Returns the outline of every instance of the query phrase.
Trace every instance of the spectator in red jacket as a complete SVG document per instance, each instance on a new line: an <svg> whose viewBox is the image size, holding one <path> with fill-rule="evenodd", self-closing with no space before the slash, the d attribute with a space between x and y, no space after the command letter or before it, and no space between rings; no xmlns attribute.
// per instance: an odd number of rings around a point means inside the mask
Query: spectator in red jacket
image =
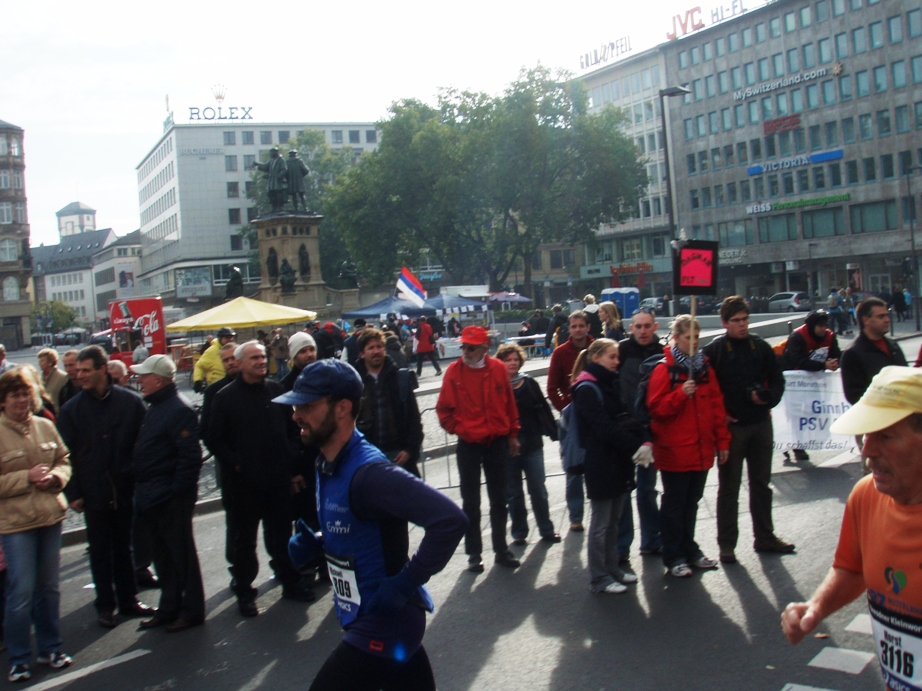
<svg viewBox="0 0 922 691"><path fill-rule="evenodd" d="M595 340L589 334L589 320L585 312L577 310L570 315L568 323L569 333L568 339L553 351L548 369L547 386L548 397L551 403L559 412L571 402L570 384L571 376L579 353ZM570 520L570 529L577 532L583 531L584 501L583 474L567 474L566 498Z"/></svg>
<svg viewBox="0 0 922 691"><path fill-rule="evenodd" d="M521 564L509 550L506 540L506 508L507 458L520 453L518 413L514 395L504 363L487 355L489 338L485 329L477 325L464 328L461 338L463 356L448 367L436 407L441 426L449 433L458 435L457 456L463 510L470 521L465 537L465 550L469 557L468 571L480 574L484 569L481 557L482 543L480 528L481 511L480 469L483 465L489 499L493 550L497 564L515 569Z"/></svg>
<svg viewBox="0 0 922 691"><path fill-rule="evenodd" d="M674 345L665 347L665 362L656 365L650 377L647 395L653 438L653 455L662 479L663 489L660 512L664 564L673 577L686 577L692 574L691 566L703 569L716 569L718 562L705 556L694 538L697 509L716 453L721 464L727 461L730 439L721 389L704 353L697 349L700 326L690 315L681 315L672 323Z"/></svg>
<svg viewBox="0 0 922 691"><path fill-rule="evenodd" d="M416 342L417 368L417 377L421 376L423 366L425 359L429 359L432 363L436 371L436 375L442 374L436 349L434 333L425 316L420 316L415 336Z"/></svg>

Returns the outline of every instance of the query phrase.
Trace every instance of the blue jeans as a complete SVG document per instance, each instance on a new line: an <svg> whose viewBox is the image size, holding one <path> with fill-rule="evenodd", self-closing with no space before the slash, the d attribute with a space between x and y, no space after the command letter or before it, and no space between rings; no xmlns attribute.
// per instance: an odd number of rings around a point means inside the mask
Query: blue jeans
<svg viewBox="0 0 922 691"><path fill-rule="evenodd" d="M566 488L565 495L569 516L571 522L582 522L584 514L584 500L583 477L582 475L566 473Z"/></svg>
<svg viewBox="0 0 922 691"><path fill-rule="evenodd" d="M636 500L641 530L641 540L640 549L644 551L655 551L662 547L659 510L657 506L656 471L655 466L651 465L647 467L636 466ZM625 557L629 555L634 536L635 529L631 504L628 499L624 504L619 526L618 543L619 556Z"/></svg>
<svg viewBox="0 0 922 691"><path fill-rule="evenodd" d="M549 516L548 496L545 484L545 471L543 453L543 448L536 448L508 459L507 468L508 475L507 484L508 508L511 521L511 534L514 539L524 539L528 533L527 512L522 484L522 475L524 471L527 488L539 534L543 537L554 533L554 526Z"/></svg>
<svg viewBox="0 0 922 691"><path fill-rule="evenodd" d="M10 665L29 664L32 654L30 630L34 625L39 654L60 652L62 645L59 608L60 601L59 578L62 522L51 526L0 536L7 561L7 585L5 631Z"/></svg>
<svg viewBox="0 0 922 691"><path fill-rule="evenodd" d="M275 358L276 363L277 367L276 378L279 380L286 376L290 372L287 359Z"/></svg>

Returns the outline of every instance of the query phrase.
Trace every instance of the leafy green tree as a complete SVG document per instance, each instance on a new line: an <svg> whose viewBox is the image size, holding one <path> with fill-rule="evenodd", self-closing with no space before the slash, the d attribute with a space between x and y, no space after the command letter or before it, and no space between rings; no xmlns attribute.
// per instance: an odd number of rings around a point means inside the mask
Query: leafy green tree
<svg viewBox="0 0 922 691"><path fill-rule="evenodd" d="M53 300L37 304L33 304L30 311L30 322L32 331L56 333L67 329L76 324L77 318L77 311L62 301Z"/></svg>
<svg viewBox="0 0 922 691"><path fill-rule="evenodd" d="M501 289L518 256L524 259L526 285L531 285L531 256L541 243L553 242L594 242L594 232L602 223L615 223L627 217L646 185L644 166L631 140L623 134L624 114L613 108L589 116L586 93L567 73L540 67L522 72L501 97L443 89L436 108L412 99L393 104L390 117L377 125L382 135L379 147L345 175L331 191L328 208L363 274L385 283L401 263L414 264L424 248L437 257L456 282L488 281L493 291Z"/></svg>
<svg viewBox="0 0 922 691"><path fill-rule="evenodd" d="M311 172L305 180L305 202L308 210L325 216L320 228L319 239L321 270L325 280L334 286L344 263L350 260L346 246L332 221L326 217L325 207L330 187L340 175L354 165L355 154L348 146L336 152L326 144L323 131L305 130L289 142L288 146L280 145L280 155L287 160L289 150L296 149ZM270 208L267 191L267 183L262 173L253 170L251 177L254 184L250 186L248 197L256 202L255 206L264 213ZM241 230L241 235L248 239L251 247L255 248L258 240L254 225L246 225ZM249 259L251 263L258 264L258 253L254 250Z"/></svg>

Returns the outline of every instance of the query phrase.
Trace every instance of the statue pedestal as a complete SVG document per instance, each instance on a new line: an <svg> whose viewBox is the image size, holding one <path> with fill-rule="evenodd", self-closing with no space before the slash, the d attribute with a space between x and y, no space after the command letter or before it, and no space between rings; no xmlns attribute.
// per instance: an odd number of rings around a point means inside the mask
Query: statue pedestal
<svg viewBox="0 0 922 691"><path fill-rule="evenodd" d="M338 290L328 287L321 275L319 245L319 226L323 216L302 212L288 212L255 219L252 224L257 230L261 280L256 298L262 301L315 311L323 315L336 315L358 307L358 289ZM284 258L297 273L293 292L283 293L277 276L269 276L268 265L280 266Z"/></svg>

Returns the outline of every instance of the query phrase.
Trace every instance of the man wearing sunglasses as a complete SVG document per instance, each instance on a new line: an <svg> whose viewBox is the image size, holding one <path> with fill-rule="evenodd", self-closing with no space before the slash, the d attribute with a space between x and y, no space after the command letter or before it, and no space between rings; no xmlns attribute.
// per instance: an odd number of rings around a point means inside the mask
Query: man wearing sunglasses
<svg viewBox="0 0 922 691"><path fill-rule="evenodd" d="M517 407L504 362L487 355L489 340L487 331L478 325L464 328L461 337L463 356L447 368L436 407L441 426L449 433L458 435L457 456L463 510L470 522L465 535L465 550L469 557L468 571L480 574L484 569L482 561L480 468L483 467L489 500L492 541L496 564L515 569L521 564L509 550L506 540L507 509L506 505L507 457L519 455L519 424Z"/></svg>

